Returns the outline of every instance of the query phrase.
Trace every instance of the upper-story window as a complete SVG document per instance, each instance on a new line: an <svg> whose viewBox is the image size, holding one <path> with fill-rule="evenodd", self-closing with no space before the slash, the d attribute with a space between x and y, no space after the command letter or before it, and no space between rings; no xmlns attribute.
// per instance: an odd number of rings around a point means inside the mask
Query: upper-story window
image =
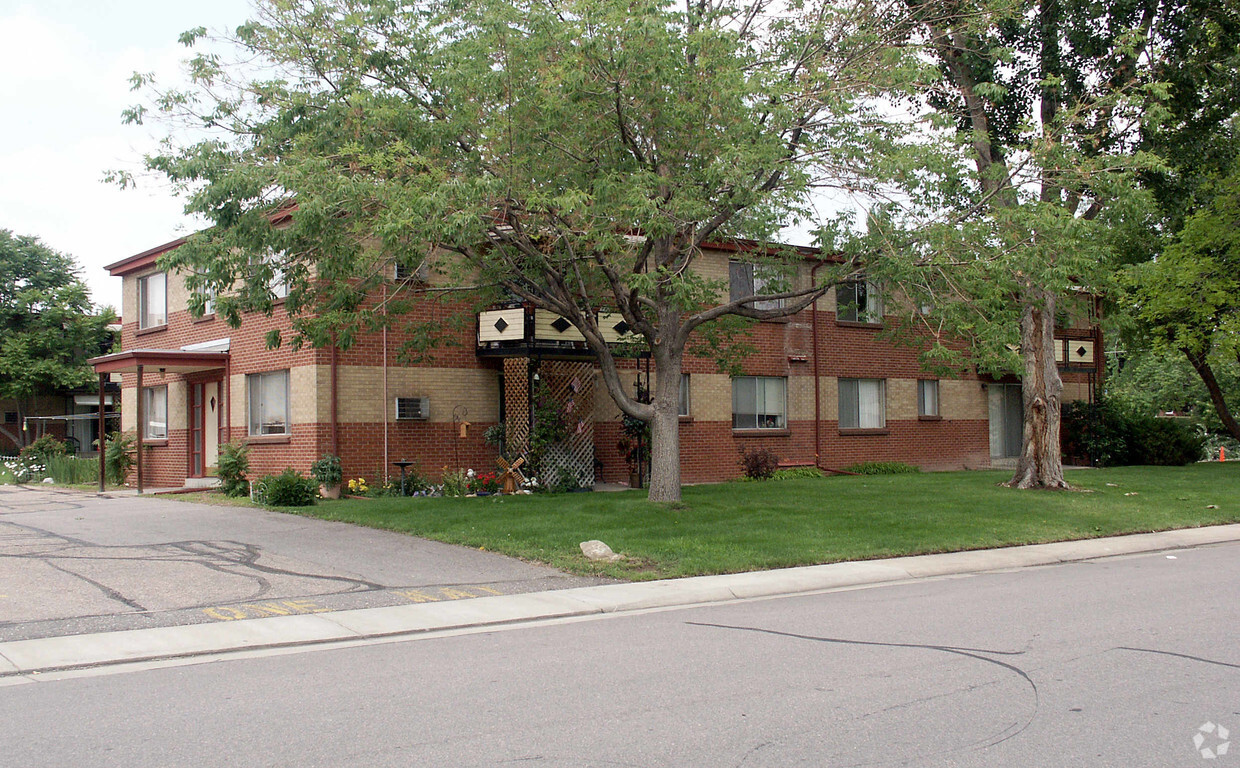
<svg viewBox="0 0 1240 768"><path fill-rule="evenodd" d="M770 265L756 264L745 262L729 261L730 300L733 301L751 296L785 291L782 278L778 270ZM759 310L780 308L784 305L782 299L753 302L750 306Z"/></svg>
<svg viewBox="0 0 1240 768"><path fill-rule="evenodd" d="M202 301L201 318L215 314L215 302L216 292L213 288L206 286L201 286L194 291L200 297Z"/></svg>
<svg viewBox="0 0 1240 768"><path fill-rule="evenodd" d="M267 258L269 262L273 263L273 275L270 284L271 290L276 299L282 299L287 297L289 292L289 288L287 276L283 267L284 253L269 252Z"/></svg>
<svg viewBox="0 0 1240 768"><path fill-rule="evenodd" d="M162 326L167 324L167 273L159 272L138 279L138 300L139 328L144 329Z"/></svg>
<svg viewBox="0 0 1240 768"><path fill-rule="evenodd" d="M861 280L838 286L836 291L837 307L837 321L877 324L882 322L883 306L881 292L878 286L870 281Z"/></svg>

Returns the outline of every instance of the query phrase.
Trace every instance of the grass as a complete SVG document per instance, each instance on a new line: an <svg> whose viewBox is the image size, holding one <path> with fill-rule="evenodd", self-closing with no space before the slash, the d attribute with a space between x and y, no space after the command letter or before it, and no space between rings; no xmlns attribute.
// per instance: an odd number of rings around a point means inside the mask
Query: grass
<svg viewBox="0 0 1240 768"><path fill-rule="evenodd" d="M490 550L574 572L635 580L766 569L830 562L1027 544L1236 522L1240 522L1240 466L1240 462L1171 468L1135 467L1070 472L1069 479L1079 490L1068 492L1017 491L1001 486L1009 473L995 471L804 479L685 487L683 501L673 504L649 504L641 491L473 498L392 499L321 501L317 506L287 510L303 515L407 533L436 540ZM596 565L580 555L579 542L599 538L628 558L618 564Z"/></svg>

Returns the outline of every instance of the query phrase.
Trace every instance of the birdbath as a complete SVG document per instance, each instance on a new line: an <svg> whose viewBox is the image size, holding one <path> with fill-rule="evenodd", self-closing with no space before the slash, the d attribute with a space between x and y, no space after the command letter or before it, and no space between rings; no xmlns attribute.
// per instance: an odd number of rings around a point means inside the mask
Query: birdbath
<svg viewBox="0 0 1240 768"><path fill-rule="evenodd" d="M406 460L392 461L393 466L399 467L401 474L401 495L406 496L406 486L405 481L407 468L416 462Z"/></svg>

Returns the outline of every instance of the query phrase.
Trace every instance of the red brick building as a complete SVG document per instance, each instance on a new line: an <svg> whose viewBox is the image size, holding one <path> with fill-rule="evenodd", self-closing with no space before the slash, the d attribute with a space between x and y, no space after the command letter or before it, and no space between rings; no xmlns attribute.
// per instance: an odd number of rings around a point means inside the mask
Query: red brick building
<svg viewBox="0 0 1240 768"><path fill-rule="evenodd" d="M266 332L290 327L279 306L273 317L250 315L234 330L212 314L193 319L183 279L158 269L156 258L181 244L178 240L109 265L110 274L124 279L122 353L95 360L97 371L121 373L124 430L137 430L141 374L145 486L177 487L211 477L220 444L237 439L250 445L251 477L276 473L288 467L304 472L323 454L340 455L346 476L376 479L398 474L392 462L408 459L433 478L452 468L492 469L498 452L482 440L485 429L503 421L511 454L527 445L533 400L551 397L567 434L554 460L586 485L596 481L627 482L630 473L618 449L622 421L577 330L560 317L522 306L499 307L480 314L474 328L415 366L398 363L397 351L405 339L396 331L369 334L348 350L266 348ZM920 369L916 350L882 341L883 302L876 287L862 284L830 292L813 307L786 319L756 323L748 342L757 350L743 362L743 377L720 374L713 360L686 357L681 389L681 462L684 482L709 482L737 477L741 452L761 446L772 449L784 463L840 468L863 461L902 461L930 469L983 468L1015 456L1020 446L1020 397L1018 381L936 377ZM1100 331L1090 317L1059 335L1066 400L1091 398L1102 368ZM735 290L753 290L754 266L730 260L738 247L720 245L706 251L696 268ZM599 319L617 343L624 342L626 327L609 317ZM626 373L633 385L645 374L642 360L631 360ZM438 303L425 302L426 320L445 310ZM812 251L796 279L809 281Z"/></svg>

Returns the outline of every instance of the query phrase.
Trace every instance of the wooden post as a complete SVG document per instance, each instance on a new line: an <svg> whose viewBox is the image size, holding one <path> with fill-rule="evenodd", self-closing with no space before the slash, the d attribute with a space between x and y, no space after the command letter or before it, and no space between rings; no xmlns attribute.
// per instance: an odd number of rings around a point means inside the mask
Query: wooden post
<svg viewBox="0 0 1240 768"><path fill-rule="evenodd" d="M110 375L102 373L99 376L98 447L99 473L99 490L102 494L105 490L105 460L106 430L104 409L105 405L105 383Z"/></svg>
<svg viewBox="0 0 1240 768"><path fill-rule="evenodd" d="M139 364L137 368L137 403L136 412L137 426L136 449L136 474L137 492L140 496L143 492L143 443L144 435L143 380L143 365Z"/></svg>

